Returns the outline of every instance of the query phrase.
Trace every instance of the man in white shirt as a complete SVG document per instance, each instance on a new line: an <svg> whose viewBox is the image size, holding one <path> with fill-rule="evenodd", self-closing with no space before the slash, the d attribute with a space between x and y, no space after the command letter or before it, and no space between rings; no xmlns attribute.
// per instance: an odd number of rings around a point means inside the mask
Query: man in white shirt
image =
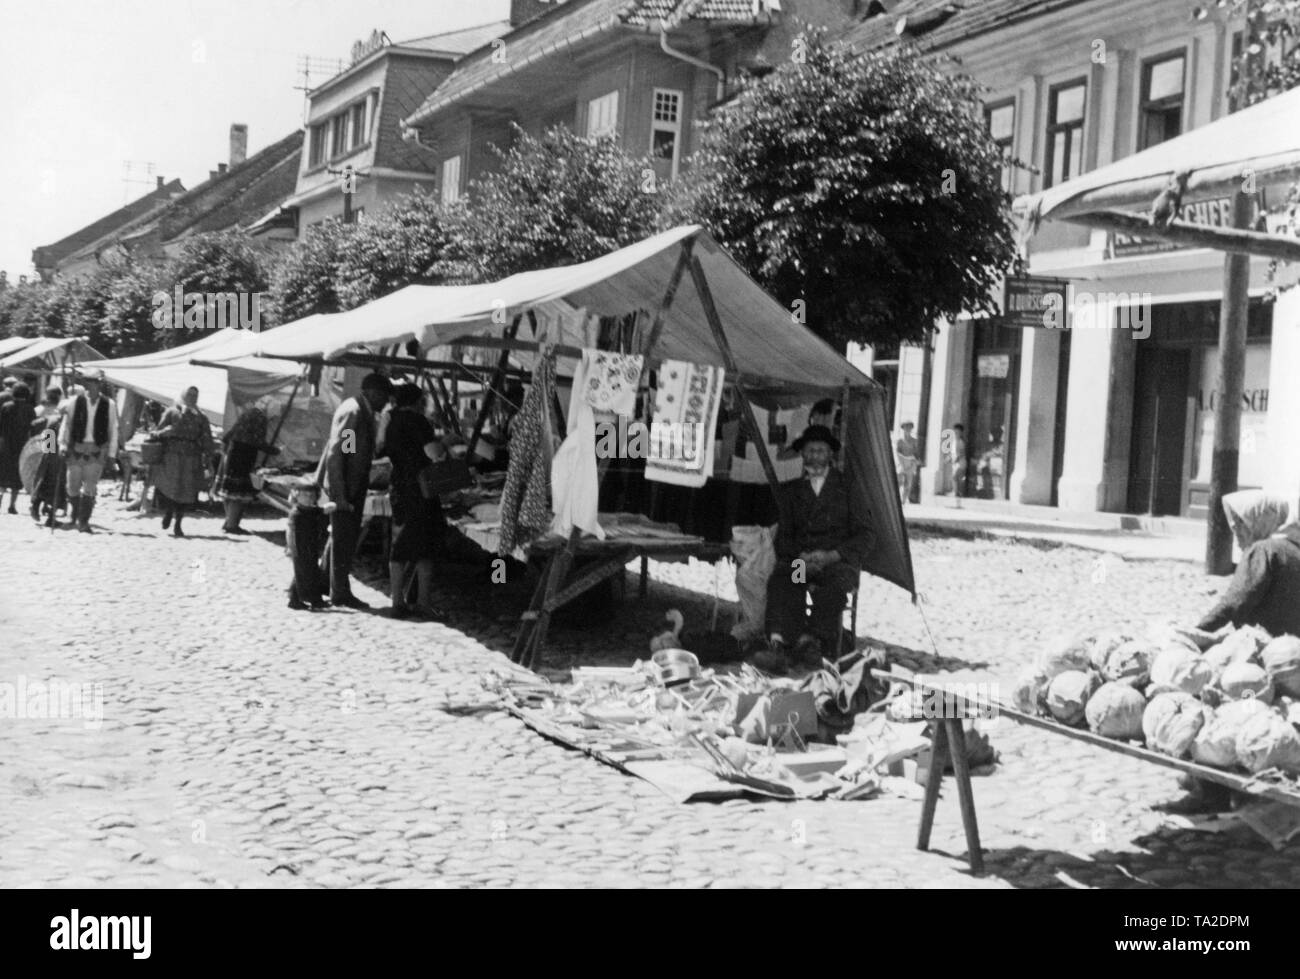
<svg viewBox="0 0 1300 979"><path fill-rule="evenodd" d="M65 421L60 430L60 448L67 461L67 495L73 524L83 533L92 533L89 522L94 507L98 482L106 462L116 456L118 447L118 417L115 403L103 390L104 375L102 371L92 369L80 374L85 393L77 395L66 408Z"/></svg>

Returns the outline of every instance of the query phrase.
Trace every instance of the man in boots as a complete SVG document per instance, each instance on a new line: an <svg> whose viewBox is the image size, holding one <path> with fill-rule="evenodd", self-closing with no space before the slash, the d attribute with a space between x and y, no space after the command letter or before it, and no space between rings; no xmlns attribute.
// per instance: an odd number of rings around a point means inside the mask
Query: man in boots
<svg viewBox="0 0 1300 979"><path fill-rule="evenodd" d="M65 416L66 420L60 429L60 448L67 461L67 492L72 522L81 533L92 533L89 521L94 508L98 481L108 460L115 458L118 450L118 418L115 403L103 390L104 373L91 368L80 376L85 391L72 399Z"/></svg>

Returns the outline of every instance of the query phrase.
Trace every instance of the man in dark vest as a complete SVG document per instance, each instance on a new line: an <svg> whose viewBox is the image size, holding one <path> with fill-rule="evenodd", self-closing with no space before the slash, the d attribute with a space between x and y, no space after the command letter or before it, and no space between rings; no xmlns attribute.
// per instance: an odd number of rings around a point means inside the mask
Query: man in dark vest
<svg viewBox="0 0 1300 979"><path fill-rule="evenodd" d="M771 643L750 660L757 668L780 675L793 666L817 668L825 656L835 659L846 595L858 586L862 566L875 540L867 514L853 503L847 478L832 465L833 455L839 451L839 442L825 425L810 426L792 446L804 457L804 476L781 485L777 496L779 522L774 544L776 562L767 589L767 621ZM810 592L812 599L811 615L805 606Z"/></svg>
<svg viewBox="0 0 1300 979"><path fill-rule="evenodd" d="M74 397L66 410L66 422L60 428L60 447L67 461L67 491L72 522L82 533L92 533L89 522L94 507L98 480L107 461L116 457L118 446L118 416L114 401L102 391L104 376L102 371L91 369L80 374L84 392Z"/></svg>

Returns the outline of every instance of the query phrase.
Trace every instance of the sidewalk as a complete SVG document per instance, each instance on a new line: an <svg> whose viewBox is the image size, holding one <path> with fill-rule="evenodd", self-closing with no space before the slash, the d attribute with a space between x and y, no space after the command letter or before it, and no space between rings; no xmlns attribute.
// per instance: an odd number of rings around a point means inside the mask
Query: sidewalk
<svg viewBox="0 0 1300 979"><path fill-rule="evenodd" d="M1056 508L964 498L959 508L953 498L933 497L920 504L905 504L904 515L910 529L944 531L953 530L1061 544L1115 554L1127 560L1159 560L1204 561L1205 525L1203 520L1095 512L1064 511Z"/></svg>

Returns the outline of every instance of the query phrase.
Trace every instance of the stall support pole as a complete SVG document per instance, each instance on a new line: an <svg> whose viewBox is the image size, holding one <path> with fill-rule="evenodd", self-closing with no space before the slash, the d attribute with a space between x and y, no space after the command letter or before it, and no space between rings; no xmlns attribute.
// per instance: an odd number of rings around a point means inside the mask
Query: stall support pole
<svg viewBox="0 0 1300 979"><path fill-rule="evenodd" d="M300 389L305 375L300 373L294 385L284 411L279 418L275 428L267 444L274 446L282 430L284 423L292 409L297 394ZM258 455L258 463L264 461L265 453Z"/></svg>
<svg viewBox="0 0 1300 979"><path fill-rule="evenodd" d="M736 389L743 416L752 438L766 477L775 497L778 491L779 483L771 457L767 450L766 437L759 429L747 393L739 382L739 372L734 356L724 332L703 268L697 257L692 256L690 263L692 276L701 304L715 340L722 354L727 371L737 378Z"/></svg>
<svg viewBox="0 0 1300 979"><path fill-rule="evenodd" d="M1224 258L1224 286L1220 317L1218 401L1216 405L1206 548L1206 572L1210 574L1229 574L1232 569L1232 535L1222 505L1222 498L1238 488L1239 452L1248 314L1249 255L1230 253ZM1233 228L1250 228L1253 212L1253 198L1238 189L1232 199Z"/></svg>
<svg viewBox="0 0 1300 979"><path fill-rule="evenodd" d="M488 390L484 392L483 401L472 432L467 453L467 459L472 466L475 462L477 445L485 423L490 413L498 388L503 387L509 360L509 348L502 350ZM518 314L507 331L506 340L514 341L522 319L522 314Z"/></svg>

